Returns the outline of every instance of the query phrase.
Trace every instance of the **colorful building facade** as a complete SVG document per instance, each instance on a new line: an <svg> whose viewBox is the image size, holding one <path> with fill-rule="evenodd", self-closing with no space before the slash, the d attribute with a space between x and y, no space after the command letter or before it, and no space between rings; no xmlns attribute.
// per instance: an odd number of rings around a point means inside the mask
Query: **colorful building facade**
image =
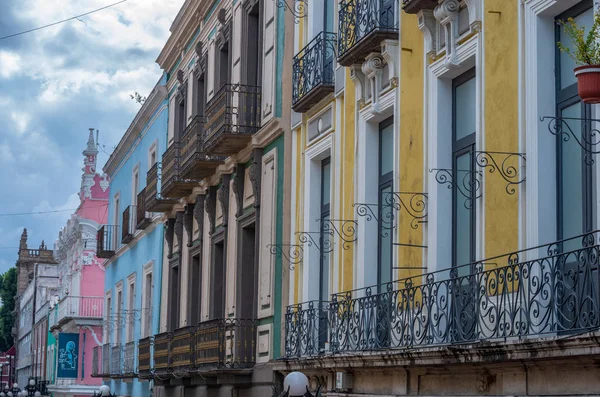
<svg viewBox="0 0 600 397"><path fill-rule="evenodd" d="M146 174L159 160L159 155L166 149L168 113L166 97L165 76L155 87L144 103L103 169L109 177L111 195L108 213L108 224L100 229L98 241L102 242L97 253L107 259L104 264L106 271L104 296L105 308L105 334L104 345L95 348L94 359L94 376L102 377L114 394L131 396L150 396L153 382L137 375L151 351L144 352L144 346L150 347L150 338L159 332L161 296L160 292L163 254L163 215L149 211L146 199Z"/></svg>
<svg viewBox="0 0 600 397"><path fill-rule="evenodd" d="M571 60L558 49L557 41L569 43L559 22L571 16L590 29L595 9L591 1L526 0L521 2L484 0L346 0L302 3L295 34L293 109L300 114L293 114L291 242L287 258L291 270L285 329L285 357L274 365L283 374L299 369L309 376L313 390L319 385L333 395L478 395L590 393L599 383L591 364L599 349L590 347L600 322L597 246L597 179L594 144L590 138L596 127L595 107L580 102Z"/></svg>
<svg viewBox="0 0 600 397"><path fill-rule="evenodd" d="M59 290L55 298L50 301L50 311L48 319L48 327L56 339L56 347L49 352L54 351L52 366L56 369L53 383L47 387L54 396L76 397L92 394L102 382L92 377L93 347L102 345L103 333L103 315L105 270L103 266L104 260L96 256L97 232L107 219L109 191L109 182L106 175L101 175L96 172L96 158L98 151L94 131L90 130L87 145L83 152L84 164L80 193L80 205L60 233L55 245L55 257L58 264Z"/></svg>

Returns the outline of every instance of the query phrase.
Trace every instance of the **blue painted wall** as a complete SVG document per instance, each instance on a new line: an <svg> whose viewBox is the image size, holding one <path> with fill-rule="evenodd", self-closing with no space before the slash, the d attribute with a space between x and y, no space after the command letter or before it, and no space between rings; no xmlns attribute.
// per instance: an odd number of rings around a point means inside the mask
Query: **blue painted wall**
<svg viewBox="0 0 600 397"><path fill-rule="evenodd" d="M146 227L144 234L138 241L129 242L128 248L106 268L105 283L105 292L112 291L112 314L117 313L116 285L122 280L123 284L122 311L127 310L128 294L128 277L135 273L135 309L143 309L143 302L144 266L153 261L153 278L151 335L158 333L159 328L162 275L163 240L163 225L160 223ZM165 99L154 111L147 124L143 128L132 146L111 178L110 187L111 195L109 205L108 224L115 224L114 198L115 194L120 193L120 216L127 206L132 203L133 170L137 165L139 169L139 189L136 194L146 186L146 175L149 168L149 149L156 141L157 145L157 159L159 163L163 153L166 149L168 118L167 100ZM141 382L136 379L120 380L111 380L106 383L116 395L125 395L145 397L150 395L150 382ZM141 337L142 325L140 314L134 322L134 340L138 342ZM106 342L113 344L115 340L116 329L114 325L111 334L107 336ZM122 342L126 341L126 326L124 323L121 328ZM165 83L167 76L163 76L161 83Z"/></svg>

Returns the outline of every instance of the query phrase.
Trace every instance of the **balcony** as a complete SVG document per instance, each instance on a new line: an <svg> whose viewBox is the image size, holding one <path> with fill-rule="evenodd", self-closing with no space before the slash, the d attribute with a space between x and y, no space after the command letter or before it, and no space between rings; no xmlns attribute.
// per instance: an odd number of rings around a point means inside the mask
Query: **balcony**
<svg viewBox="0 0 600 397"><path fill-rule="evenodd" d="M155 163L149 170L147 174L146 197L145 201L146 211L157 212L161 212L168 211L177 200L171 199L166 199L161 195L162 163Z"/></svg>
<svg viewBox="0 0 600 397"><path fill-rule="evenodd" d="M50 312L49 329L60 327L73 320L78 325L84 325L95 326L101 324L103 316L103 309L104 297L90 297L66 296L55 305L54 312Z"/></svg>
<svg viewBox="0 0 600 397"><path fill-rule="evenodd" d="M137 342L133 341L127 343L123 346L122 357L123 355L122 366L122 378L131 378L136 377L137 373L136 352L137 354Z"/></svg>
<svg viewBox="0 0 600 397"><path fill-rule="evenodd" d="M153 353L153 342L151 337L146 337L148 338L141 339L138 344L138 359L139 363L138 370L139 378L144 379L148 379L152 378L152 372L153 364L151 360Z"/></svg>
<svg viewBox="0 0 600 397"><path fill-rule="evenodd" d="M108 372L104 372L103 359L103 346L96 346L93 348L92 365L92 377L107 377L111 374Z"/></svg>
<svg viewBox="0 0 600 397"><path fill-rule="evenodd" d="M143 230L151 224L152 220L152 214L146 210L146 187L137 195L136 218L136 229Z"/></svg>
<svg viewBox="0 0 600 397"><path fill-rule="evenodd" d="M110 376L111 370L111 348L110 344L107 343L102 346L102 368L101 372L103 376L107 377Z"/></svg>
<svg viewBox="0 0 600 397"><path fill-rule="evenodd" d="M261 91L260 87L235 84L225 84L207 104L205 114L205 124L204 139L205 149L208 154L228 156L236 153L247 146L253 136L261 127Z"/></svg>
<svg viewBox="0 0 600 397"><path fill-rule="evenodd" d="M150 349L150 338L140 342L140 377L143 377L142 372L147 376L152 372L164 376L170 376L175 374L179 377L201 372L206 374L220 370L239 371L243 372L253 367L255 362L256 346L256 320L231 319L229 318L212 320L201 323L196 326L183 327L172 332L159 334L154 337L154 351L152 355L154 360L153 371L148 356ZM145 354L142 367L142 346Z"/></svg>
<svg viewBox="0 0 600 397"><path fill-rule="evenodd" d="M125 210L122 215L121 241L123 244L127 244L133 240L135 233L137 220L136 222L137 211L135 205L129 205Z"/></svg>
<svg viewBox="0 0 600 397"><path fill-rule="evenodd" d="M337 354L354 352L401 349L406 351L437 346L498 341L502 345L507 339L532 340L592 332L600 329L600 245L598 241L600 232L595 232L517 252L510 253L478 262L379 285L332 295L327 315L328 330L324 331L320 313L323 308L310 303L290 306L285 319L286 339L285 353L287 357L309 356L322 353Z"/></svg>
<svg viewBox="0 0 600 397"><path fill-rule="evenodd" d="M438 0L402 0L402 7L405 12L411 14L415 14L423 10L434 10L437 5L439 4Z"/></svg>
<svg viewBox="0 0 600 397"><path fill-rule="evenodd" d="M119 230L119 225L102 225L98 231L97 236L97 247L96 254L98 258L102 258L107 259L112 258L115 254L116 250L120 247Z"/></svg>
<svg viewBox="0 0 600 397"><path fill-rule="evenodd" d="M181 142L173 142L164 153L162 157L162 181L161 194L163 197L176 198L187 196L192 192L193 187L197 185L197 181L189 180L184 179L181 174Z"/></svg>
<svg viewBox="0 0 600 397"><path fill-rule="evenodd" d="M121 378L122 352L122 345L118 344L111 346L110 373L110 378Z"/></svg>
<svg viewBox="0 0 600 397"><path fill-rule="evenodd" d="M294 57L293 64L293 74L292 109L297 112L302 113L308 111L311 107L329 94L333 92L335 87L334 78L334 68L335 48L337 39L335 33L321 32Z"/></svg>
<svg viewBox="0 0 600 397"><path fill-rule="evenodd" d="M369 53L381 51L381 42L387 39L398 40L399 34L395 7L397 2L393 0L342 0L339 9L339 32L345 32L338 36L338 63L343 66L349 66L363 62Z"/></svg>
<svg viewBox="0 0 600 397"><path fill-rule="evenodd" d="M221 156L213 156L206 153L204 145L204 118L201 116L196 116L184 131L181 137L181 176L186 179L191 180L199 180L212 175L218 166L223 163L225 158Z"/></svg>

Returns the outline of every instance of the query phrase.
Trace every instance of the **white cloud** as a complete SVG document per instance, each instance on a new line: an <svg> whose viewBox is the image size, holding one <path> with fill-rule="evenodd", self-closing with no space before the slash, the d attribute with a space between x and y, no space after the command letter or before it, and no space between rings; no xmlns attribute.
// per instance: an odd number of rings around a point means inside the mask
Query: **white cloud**
<svg viewBox="0 0 600 397"><path fill-rule="evenodd" d="M27 113L18 111L12 111L11 114L11 118L13 121L17 129L17 133L20 135L24 133L26 130L28 126L30 120L30 116Z"/></svg>
<svg viewBox="0 0 600 397"><path fill-rule="evenodd" d="M10 52L4 51L0 51L0 76L6 79L10 78L20 70L20 61L21 59L19 55Z"/></svg>

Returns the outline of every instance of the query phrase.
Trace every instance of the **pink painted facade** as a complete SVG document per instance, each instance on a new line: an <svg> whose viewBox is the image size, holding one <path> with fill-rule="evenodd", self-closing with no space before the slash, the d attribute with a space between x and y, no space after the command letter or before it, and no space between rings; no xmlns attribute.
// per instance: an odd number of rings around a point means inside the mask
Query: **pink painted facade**
<svg viewBox="0 0 600 397"><path fill-rule="evenodd" d="M58 371L54 384L49 387L54 396L68 396L89 395L101 385L101 379L91 377L92 369L93 348L101 344L103 336L102 322L104 311L104 260L96 257L96 237L98 229L107 222L109 191L109 182L107 176L96 173L97 147L92 129L90 132L86 148L83 152L84 160L81 188L79 193L80 205L60 233L55 246L55 255L59 265L59 283L61 291L54 299L49 320L49 328L58 339L59 333L79 333L79 349L77 375L75 379L58 377ZM56 353L52 360L58 370L61 346L56 346Z"/></svg>

